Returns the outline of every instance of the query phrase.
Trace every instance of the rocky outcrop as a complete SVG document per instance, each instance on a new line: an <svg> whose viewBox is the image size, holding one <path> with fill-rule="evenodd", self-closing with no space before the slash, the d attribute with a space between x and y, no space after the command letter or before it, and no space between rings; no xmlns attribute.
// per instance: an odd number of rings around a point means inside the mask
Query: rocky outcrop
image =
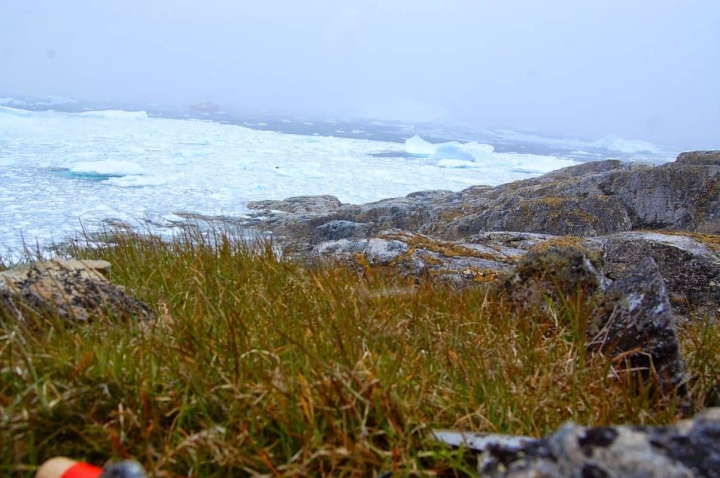
<svg viewBox="0 0 720 478"><path fill-rule="evenodd" d="M720 151L694 151L692 152L685 152L680 154L676 159L676 163L680 164L691 165L720 166Z"/></svg>
<svg viewBox="0 0 720 478"><path fill-rule="evenodd" d="M250 203L247 207L256 210L248 224L273 233L289 242L295 251L307 250L323 233L314 229L336 220L359 224L366 238L383 229L398 229L425 234L442 239L463 241L472 236L492 231L505 231L590 237L640 229L696 231L706 233L720 233L720 152L695 152L681 154L676 162L657 166L610 160L586 163L552 172L543 176L493 187L487 186L474 186L456 193L445 191L424 191L362 205L342 204L333 196L297 197L279 201L265 201Z"/></svg>
<svg viewBox="0 0 720 478"><path fill-rule="evenodd" d="M46 262L37 262L5 271L0 272L0 317L6 313L24 321L28 313L40 313L49 312L68 322L87 322L95 318L109 318L115 320L148 320L153 318L153 313L148 306L128 295L123 287L113 284L102 275L110 269L110 263L103 261L64 259L57 258Z"/></svg>
<svg viewBox="0 0 720 478"><path fill-rule="evenodd" d="M335 197L330 195L321 195L319 196L299 196L286 199L281 201L275 200L256 201L248 203L248 208L252 209L270 211L279 211L296 214L307 213L324 213L339 208L341 204L339 200Z"/></svg>
<svg viewBox="0 0 720 478"><path fill-rule="evenodd" d="M515 478L596 477L611 478L644 477L669 478L720 477L720 409L712 408L691 419L681 421L673 425L661 427L623 425L606 427L585 427L569 422L553 434L539 439L498 435L477 434L440 430L432 432L435 438L453 446L463 446L479 452L478 469L480 476L496 478Z"/></svg>

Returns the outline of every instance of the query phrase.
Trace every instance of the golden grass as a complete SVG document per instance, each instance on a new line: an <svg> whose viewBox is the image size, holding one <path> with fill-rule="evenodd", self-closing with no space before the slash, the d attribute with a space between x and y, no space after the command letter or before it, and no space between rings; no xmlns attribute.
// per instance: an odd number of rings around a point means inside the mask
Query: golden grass
<svg viewBox="0 0 720 478"><path fill-rule="evenodd" d="M120 234L116 245L102 249L72 248L67 252L78 258L105 259L112 263L111 278L156 309L159 318L154 324L113 324L101 319L89 326L61 327L52 318L37 316L21 321L0 315L0 475L29 477L44 460L60 454L102 465L106 460L132 456L158 477L297 476L374 476L389 470L396 476L472 476L475 472L475 458L461 450L450 450L428 437L433 427L542 436L570 419L590 425L630 422L640 424L670 423L677 418L673 402L657 406L646 394L634 392L621 364L602 357L586 357L582 324L590 313L584 300L570 298L542 313L519 313L500 298L479 289L454 290L449 286L411 283L386 274L360 276L341 266L308 267L278 258L271 247L242 244L221 233L206 237L196 234L168 243L153 237ZM699 321L683 328L683 345L697 409L702 408L720 373L720 331Z"/></svg>

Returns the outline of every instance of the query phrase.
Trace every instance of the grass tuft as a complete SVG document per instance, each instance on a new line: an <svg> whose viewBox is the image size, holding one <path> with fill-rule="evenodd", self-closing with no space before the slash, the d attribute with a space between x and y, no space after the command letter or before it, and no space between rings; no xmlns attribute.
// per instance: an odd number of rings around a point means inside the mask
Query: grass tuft
<svg viewBox="0 0 720 478"><path fill-rule="evenodd" d="M154 324L114 324L99 320L86 327L64 328L51 318L36 317L20 321L6 313L0 322L0 475L32 476L37 466L50 457L64 455L101 465L109 459L135 457L155 476L376 476L389 470L396 476L471 476L476 468L475 458L462 450L450 450L428 438L432 427L541 436L571 419L593 426L615 423L664 424L676 419L673 403L658 408L647 393L636 393L621 361L585 353L585 328L590 310L584 296L569 295L538 310L521 310L480 288L462 290L380 274L361 276L342 266L311 267L281 259L270 244L250 245L222 233L204 234L192 230L170 243L151 236L116 233L113 244L103 247L71 246L66 252L76 258L108 260L113 264L109 278L154 308L159 318ZM718 393L716 378L720 373L720 331L699 319L681 329L691 389L698 409Z"/></svg>

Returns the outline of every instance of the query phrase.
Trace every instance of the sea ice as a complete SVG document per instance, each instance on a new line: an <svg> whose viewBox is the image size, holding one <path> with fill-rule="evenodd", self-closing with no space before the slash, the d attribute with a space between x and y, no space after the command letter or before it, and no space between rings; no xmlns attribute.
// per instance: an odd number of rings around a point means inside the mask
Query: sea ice
<svg viewBox="0 0 720 478"><path fill-rule="evenodd" d="M345 203L364 203L430 189L460 190L475 184L499 184L532 176L515 169L531 168L539 174L576 163L562 158L511 153L480 154L490 148L470 143L461 147L472 155L472 161L448 158L437 160L399 157L407 145L381 141L283 134L206 121L154 118L142 112L94 112L86 114L29 111L0 107L0 238L0 255L8 259L7 251L22 251L23 241L45 247L74 235L82 227L87 233L102 229L109 218L120 220L140 229L151 226L172 229L176 213L188 212L211 216L241 217L249 212L246 206L249 201L331 193ZM376 156L378 152L398 153L398 157ZM429 145L425 157L435 152L435 146ZM413 143L430 145L421 140Z"/></svg>
<svg viewBox="0 0 720 478"><path fill-rule="evenodd" d="M105 176L109 177L113 176L140 175L145 173L145 170L140 166L132 162L116 160L103 160L105 161L85 162L80 162L69 165L68 168L72 173L79 175L86 175Z"/></svg>
<svg viewBox="0 0 720 478"><path fill-rule="evenodd" d="M442 159L437 162L437 167L444 168L471 168L478 167L477 163L473 161L469 160L455 159Z"/></svg>
<svg viewBox="0 0 720 478"><path fill-rule="evenodd" d="M89 111L77 114L78 116L94 118L119 119L148 119L147 111L133 111L111 110L106 110L104 111Z"/></svg>

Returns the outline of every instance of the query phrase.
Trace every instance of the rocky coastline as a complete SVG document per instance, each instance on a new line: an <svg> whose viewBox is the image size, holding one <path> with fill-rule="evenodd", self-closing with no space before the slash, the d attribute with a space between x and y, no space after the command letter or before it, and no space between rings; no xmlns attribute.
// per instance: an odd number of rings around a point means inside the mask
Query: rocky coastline
<svg viewBox="0 0 720 478"><path fill-rule="evenodd" d="M494 187L477 185L459 192L425 191L362 205L341 204L334 196L309 196L250 203L250 218L231 223L269 234L287 256L311 264L336 261L357 269L359 274L388 273L460 287L483 287L522 308L545 307L579 291L593 305L585 326L588 351L621 358L661 397L678 398L679 413L692 415L678 336L678 322L704 319L714 326L720 314L720 151L682 153L675 162L655 167L612 160L582 164L530 179ZM590 430L570 423L551 436L540 439L510 437L477 449L482 455L479 471L489 476L720 476L720 417L714 408L693 419L661 430L621 426ZM0 272L0 308L20 319L29 309L39 313L52 309L60 319L86 323L101 312L119 319L153 321L155 312L106 279L107 262L57 259ZM449 444L470 446L459 431L441 438ZM720 405L720 381L716 399Z"/></svg>

